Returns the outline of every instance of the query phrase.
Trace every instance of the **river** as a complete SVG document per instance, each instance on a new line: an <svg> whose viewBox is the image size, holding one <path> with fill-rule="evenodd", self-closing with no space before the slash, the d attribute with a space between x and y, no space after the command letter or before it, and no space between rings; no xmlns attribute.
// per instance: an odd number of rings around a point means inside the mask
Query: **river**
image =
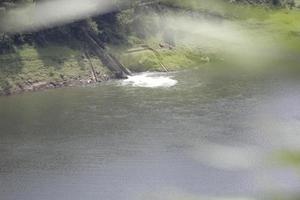
<svg viewBox="0 0 300 200"><path fill-rule="evenodd" d="M93 200L97 199L116 200L142 200L221 199L265 199L277 194L283 195L296 194L300 187L300 178L299 171L276 160L276 153L285 150L298 151L300 142L300 85L298 81L270 76L233 72L217 73L207 68L170 73L154 73L138 75L126 81L112 81L90 86L51 90L0 98L0 200Z"/></svg>

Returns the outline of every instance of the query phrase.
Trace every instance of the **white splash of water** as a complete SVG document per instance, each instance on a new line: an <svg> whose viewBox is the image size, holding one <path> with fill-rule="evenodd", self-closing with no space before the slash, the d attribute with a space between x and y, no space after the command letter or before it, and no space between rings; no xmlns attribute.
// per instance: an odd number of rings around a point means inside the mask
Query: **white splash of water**
<svg viewBox="0 0 300 200"><path fill-rule="evenodd" d="M138 75L129 76L128 79L122 81L122 85L125 86L141 87L150 88L160 88L160 87L164 88L168 88L174 86L178 83L178 81L171 78L173 77L169 76L164 75L166 74L158 73L153 73L145 72L147 73L136 74Z"/></svg>

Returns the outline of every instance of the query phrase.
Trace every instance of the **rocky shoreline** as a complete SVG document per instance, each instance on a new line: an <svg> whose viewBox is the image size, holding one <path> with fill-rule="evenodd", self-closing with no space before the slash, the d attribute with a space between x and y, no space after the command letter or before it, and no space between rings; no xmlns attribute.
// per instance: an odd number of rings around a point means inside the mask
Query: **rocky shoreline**
<svg viewBox="0 0 300 200"><path fill-rule="evenodd" d="M107 81L110 80L115 79L114 77L106 74L100 76L98 76L96 82L92 76L86 77L76 77L71 79L67 79L60 81L36 81L34 82L30 80L27 81L23 84L17 84L18 87L13 90L1 91L0 92L0 97L3 96L8 96L20 94L27 92L33 92L59 88L72 87L89 85Z"/></svg>

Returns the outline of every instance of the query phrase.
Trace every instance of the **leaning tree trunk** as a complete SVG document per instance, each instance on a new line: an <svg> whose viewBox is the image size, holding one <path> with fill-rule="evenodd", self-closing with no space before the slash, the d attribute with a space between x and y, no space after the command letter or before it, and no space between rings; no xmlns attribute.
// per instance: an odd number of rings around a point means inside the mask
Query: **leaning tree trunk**
<svg viewBox="0 0 300 200"><path fill-rule="evenodd" d="M97 36L93 33L85 29L82 29L84 35L87 42L95 54L99 57L102 62L109 70L113 72L116 78L127 78L127 76L131 75L131 72L125 67L112 55L105 50L105 46L104 45L101 41L97 39Z"/></svg>

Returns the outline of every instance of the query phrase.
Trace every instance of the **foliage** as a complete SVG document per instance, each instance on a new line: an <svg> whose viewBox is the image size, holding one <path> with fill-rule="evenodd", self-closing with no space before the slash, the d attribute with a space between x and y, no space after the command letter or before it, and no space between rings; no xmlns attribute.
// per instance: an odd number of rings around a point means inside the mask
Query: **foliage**
<svg viewBox="0 0 300 200"><path fill-rule="evenodd" d="M150 50L145 50L134 53L126 54L122 54L120 60L131 70L135 72L152 71L164 71L161 65L161 62L168 70L172 71L182 69L197 67L202 63L207 63L214 60L214 55L210 54L205 54L200 51L195 51L190 49L184 48L178 48L172 51L164 49L159 50L160 58Z"/></svg>
<svg viewBox="0 0 300 200"><path fill-rule="evenodd" d="M136 0L131 2L125 10L116 10L110 13L63 25L34 32L22 33L11 35L0 33L0 91L7 93L16 90L21 86L25 85L28 80L31 82L38 82L43 80L50 81L64 81L63 78L70 79L77 77L81 77L88 76L89 70L88 63L83 56L84 52L88 46L82 33L83 28L92 32L107 46L116 46L123 50L132 46L139 46L145 43L150 43L156 50L162 38L155 38L155 41L151 43L148 38L156 35L160 29L159 24L160 17L149 17L148 12L152 13L165 12L154 6L140 5L140 1ZM189 12L191 11L207 13L222 18L229 18L236 21L241 22L253 27L257 35L262 35L263 31L269 37L274 37L278 42L282 41L285 45L299 48L300 44L299 40L300 34L300 15L298 10L276 9L270 9L270 7L264 5L278 4L270 1L262 6L247 5L242 1L236 1L218 0L188 0L184 1L176 0L161 0L159 6L166 5L171 9L177 8L183 12ZM166 67L172 70L196 66L200 63L205 63L209 61L215 60L216 55L205 54L194 49L182 48L179 47L174 50L159 49L162 58L158 58L152 51L147 51L131 54L124 54L120 51L112 51L112 53L118 56L123 64L134 71L157 70L162 70L160 62L164 63ZM104 71L101 63L92 56L92 61L98 65L100 70ZM32 3L32 1L19 1L5 0L13 5L15 2L22 3ZM0 1L0 7L3 6Z"/></svg>
<svg viewBox="0 0 300 200"><path fill-rule="evenodd" d="M293 167L297 167L299 170L300 164L300 152L290 151L281 151L281 152L277 154L278 159L285 165L288 165Z"/></svg>

